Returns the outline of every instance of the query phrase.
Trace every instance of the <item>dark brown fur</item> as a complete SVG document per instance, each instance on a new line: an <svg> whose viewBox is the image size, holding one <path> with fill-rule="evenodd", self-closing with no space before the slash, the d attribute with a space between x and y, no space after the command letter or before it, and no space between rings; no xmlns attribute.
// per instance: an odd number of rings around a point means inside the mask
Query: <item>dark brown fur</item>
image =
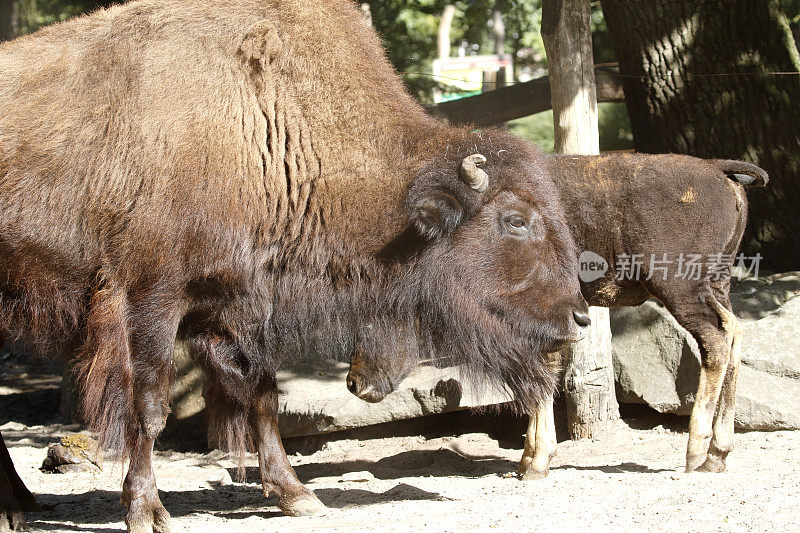
<svg viewBox="0 0 800 533"><path fill-rule="evenodd" d="M429 339L460 354L478 379L501 380L528 406L547 393L552 381L537 362L545 348L577 336L574 314L585 311L572 259L576 251L540 152L502 132L449 128L431 118L412 100L385 58L378 39L350 1L200 0L194 2L141 0L53 26L0 46L0 318L4 330L32 341L45 354L73 352L87 417L102 430L104 443L131 457L123 491L129 529L166 531L169 517L158 498L149 455L167 416L174 341L181 335L209 376L213 417L230 448L239 451L250 445L259 451L264 490L277 492L282 510L293 515L320 511L322 504L295 478L279 442L275 370L281 359L349 353L359 323L377 316L406 321L424 314ZM458 171L463 158L481 152L488 158L489 189L479 193L468 186ZM524 233L510 231L509 217L523 218Z"/></svg>

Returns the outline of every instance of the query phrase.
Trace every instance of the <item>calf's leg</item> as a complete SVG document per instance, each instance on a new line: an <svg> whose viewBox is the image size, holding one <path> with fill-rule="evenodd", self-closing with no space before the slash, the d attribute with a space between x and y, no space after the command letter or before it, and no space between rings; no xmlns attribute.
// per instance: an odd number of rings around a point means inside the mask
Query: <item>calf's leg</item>
<svg viewBox="0 0 800 533"><path fill-rule="evenodd" d="M131 533L166 533L170 531L170 515L163 506L158 495L152 464L152 454L155 435L141 432L131 453L129 468L123 484L122 503L128 506L126 521L128 529ZM155 423L159 419L153 418L150 423Z"/></svg>
<svg viewBox="0 0 800 533"><path fill-rule="evenodd" d="M277 494L279 501L278 506L286 514L292 516L324 515L326 508L312 492L300 483L289 462L283 447L278 428L278 391L277 384L272 377L271 382L262 388L263 392L255 400L250 416L252 438L258 452L260 473L265 497L269 497L271 491Z"/></svg>
<svg viewBox="0 0 800 533"><path fill-rule="evenodd" d="M274 492L278 496L280 509L287 515L301 516L322 514L326 509L314 494L299 482L284 451L278 428L278 389L274 374L265 376L253 371L247 357L227 335L201 331L190 334L188 346L193 356L203 367L209 382L209 409L212 421L222 431L218 436L229 442L222 442L237 451L245 446L245 439L240 437L239 431L244 425L259 456L259 467L265 498ZM270 358L260 356L261 364ZM246 419L239 419L240 408Z"/></svg>
<svg viewBox="0 0 800 533"><path fill-rule="evenodd" d="M684 294L682 298L664 302L678 322L697 340L701 355L701 373L697 392L690 420L686 465L686 472L697 470L706 463L714 431L713 426L719 399L728 370L736 328L735 317L724 308L710 291L703 291L698 298L698 292ZM732 405L729 409L732 418ZM733 375L730 380L736 381Z"/></svg>
<svg viewBox="0 0 800 533"><path fill-rule="evenodd" d="M734 422L736 387L741 359L741 349L742 329L737 319L730 308L730 304L726 301L726 306L719 304L715 307L720 317L722 326L731 340L730 355L718 405L713 424L713 433L706 460L697 471L720 472L725 471L727 455L734 449Z"/></svg>
<svg viewBox="0 0 800 533"><path fill-rule="evenodd" d="M517 472L526 480L546 478L549 473L549 466L551 459L555 456L557 443L555 429L553 407L553 399L551 395L535 412L530 414L529 426L526 434L523 455Z"/></svg>

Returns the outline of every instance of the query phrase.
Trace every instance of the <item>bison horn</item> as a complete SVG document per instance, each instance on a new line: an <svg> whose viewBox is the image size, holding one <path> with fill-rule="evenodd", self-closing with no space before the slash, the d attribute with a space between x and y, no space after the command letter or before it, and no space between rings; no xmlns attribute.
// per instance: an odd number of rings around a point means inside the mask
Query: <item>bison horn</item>
<svg viewBox="0 0 800 533"><path fill-rule="evenodd" d="M481 154L474 154L464 158L461 165L460 172L461 178L474 190L478 192L485 192L488 187L489 181L489 175L477 166L487 161L486 157Z"/></svg>

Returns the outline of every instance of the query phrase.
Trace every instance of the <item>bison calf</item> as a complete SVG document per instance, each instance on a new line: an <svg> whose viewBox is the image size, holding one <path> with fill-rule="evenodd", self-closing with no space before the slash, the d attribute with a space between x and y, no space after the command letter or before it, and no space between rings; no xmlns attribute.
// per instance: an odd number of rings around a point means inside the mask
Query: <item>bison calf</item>
<svg viewBox="0 0 800 533"><path fill-rule="evenodd" d="M581 291L590 305L610 307L639 305L651 297L659 299L676 319L698 342L702 359L700 380L690 423L686 470L724 471L726 456L733 450L735 389L740 359L741 330L731 309L729 297L731 270L745 228L747 211L746 186L764 186L769 178L761 168L745 162L725 160L705 160L683 155L628 154L593 156L552 156L549 165L576 244L582 249ZM380 401L416 363L418 355L430 350L421 336L415 344L402 337L419 333L386 320L362 328L347 378L350 391L368 401ZM551 398L547 398L532 415L519 472L526 478L545 477L556 445Z"/></svg>

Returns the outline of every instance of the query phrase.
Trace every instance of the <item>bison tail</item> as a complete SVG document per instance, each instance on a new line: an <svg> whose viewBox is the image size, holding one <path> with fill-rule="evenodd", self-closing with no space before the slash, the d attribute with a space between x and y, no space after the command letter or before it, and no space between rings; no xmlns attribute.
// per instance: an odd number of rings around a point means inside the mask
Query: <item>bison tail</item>
<svg viewBox="0 0 800 533"><path fill-rule="evenodd" d="M135 416L133 404L133 367L130 354L129 331L127 320L127 295L120 289L102 287L93 294L86 325L87 336L85 342L74 363L75 376L81 393L81 415L85 422L100 433L100 445L120 458L126 458L134 443Z"/></svg>
<svg viewBox="0 0 800 533"><path fill-rule="evenodd" d="M768 183L769 179L768 174L761 168L753 164L741 161L733 160L724 160L718 159L712 161L717 168L731 179L744 186L763 187Z"/></svg>

